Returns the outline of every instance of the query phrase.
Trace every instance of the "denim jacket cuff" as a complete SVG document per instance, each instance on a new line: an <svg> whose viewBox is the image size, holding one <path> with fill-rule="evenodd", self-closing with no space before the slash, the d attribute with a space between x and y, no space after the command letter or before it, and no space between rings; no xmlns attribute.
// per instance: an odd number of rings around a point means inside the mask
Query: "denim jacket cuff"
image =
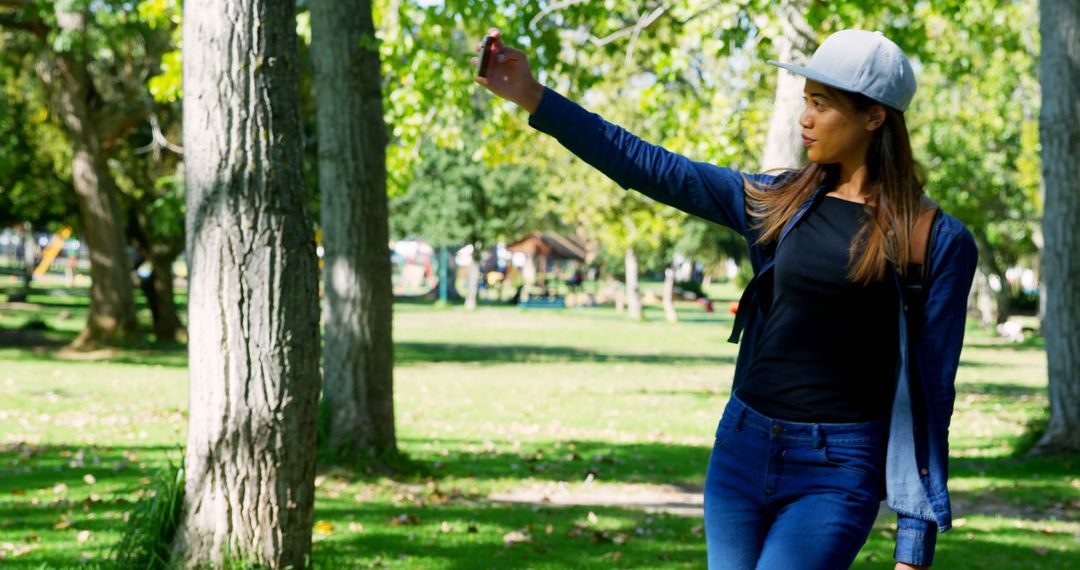
<svg viewBox="0 0 1080 570"><path fill-rule="evenodd" d="M558 138L559 134L567 115L575 104L557 92L545 86L543 95L536 110L528 117L528 124L532 127L551 136Z"/></svg>
<svg viewBox="0 0 1080 570"><path fill-rule="evenodd" d="M937 537L937 527L935 523L901 515L898 515L897 522L898 524L894 554L894 559L898 562L919 566L928 566L932 564Z"/></svg>

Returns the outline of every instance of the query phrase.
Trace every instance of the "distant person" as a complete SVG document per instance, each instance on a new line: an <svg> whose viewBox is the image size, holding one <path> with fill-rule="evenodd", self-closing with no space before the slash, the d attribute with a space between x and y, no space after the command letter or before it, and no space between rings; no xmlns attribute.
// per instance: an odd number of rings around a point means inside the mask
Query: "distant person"
<svg viewBox="0 0 1080 570"><path fill-rule="evenodd" d="M567 281L568 290L572 293L581 291L584 278L583 271L579 268L575 268Z"/></svg>
<svg viewBox="0 0 1080 570"><path fill-rule="evenodd" d="M953 386L963 340L967 295L975 272L977 249L970 231L957 219L941 211L923 194L925 175L913 160L904 114L917 89L912 67L898 46L879 33L845 29L826 38L805 67L770 61L805 78L805 107L799 119L809 164L777 174L753 174L690 159L649 143L536 81L523 51L505 46L494 28L488 73L474 81L529 112L529 125L556 138L563 146L625 188L633 188L661 202L735 230L748 241L755 276L740 302L731 343L745 330L736 365L732 393L717 428L705 480L705 530L709 569L848 569L868 537L882 498L899 515L894 554L899 569L928 568L933 559L936 535L952 525L947 489L948 429L954 398ZM921 228L929 228L930 246L920 243ZM923 284L922 299L904 286Z"/></svg>

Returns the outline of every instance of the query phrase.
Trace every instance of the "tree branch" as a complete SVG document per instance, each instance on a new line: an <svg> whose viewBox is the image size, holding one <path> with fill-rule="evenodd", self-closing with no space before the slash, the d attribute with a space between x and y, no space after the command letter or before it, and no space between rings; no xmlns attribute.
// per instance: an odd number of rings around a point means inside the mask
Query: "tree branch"
<svg viewBox="0 0 1080 570"><path fill-rule="evenodd" d="M149 106L144 101L138 100L126 105L109 105L94 115L94 123L97 131L100 135L103 149L108 149L120 138L127 134L130 130L147 119L150 112Z"/></svg>
<svg viewBox="0 0 1080 570"><path fill-rule="evenodd" d="M529 27L535 27L540 20L551 13L573 5L589 2L591 0L563 0L561 1L557 1L546 7L530 20Z"/></svg>

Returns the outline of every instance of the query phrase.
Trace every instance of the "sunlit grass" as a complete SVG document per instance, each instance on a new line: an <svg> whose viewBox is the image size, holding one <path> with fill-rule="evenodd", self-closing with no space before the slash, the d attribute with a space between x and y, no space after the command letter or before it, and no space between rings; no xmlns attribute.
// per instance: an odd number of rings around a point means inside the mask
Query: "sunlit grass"
<svg viewBox="0 0 1080 570"><path fill-rule="evenodd" d="M317 494L314 562L319 568L387 567L410 568L701 568L705 557L700 518L649 513L633 508L532 506L491 502L489 494L536 484L617 490L636 485L701 486L713 432L729 393L737 346L726 342L732 319L721 304L713 315L688 302L680 305L681 323L665 323L658 308L648 309L645 322L633 323L608 308L526 311L489 305L470 315L461 309L399 303L395 316L397 428L402 448L424 471L392 480L327 465L321 468ZM186 431L187 379L184 347L113 351L100 361L73 360L53 346L0 348L0 566L5 568L78 567L85 561L101 563L118 539L124 517L158 467L179 458ZM1077 568L1079 481L1076 459L1035 459L1015 454L1027 428L1046 416L1046 358L1038 341L1012 345L969 327L959 375L951 435L951 480L957 528L939 537L937 568ZM28 310L0 308L0 328L9 332L41 319L30 333L62 341L75 333L85 318L84 307ZM881 518L854 568L889 568L894 538L893 517ZM733 287L716 294L731 299Z"/></svg>

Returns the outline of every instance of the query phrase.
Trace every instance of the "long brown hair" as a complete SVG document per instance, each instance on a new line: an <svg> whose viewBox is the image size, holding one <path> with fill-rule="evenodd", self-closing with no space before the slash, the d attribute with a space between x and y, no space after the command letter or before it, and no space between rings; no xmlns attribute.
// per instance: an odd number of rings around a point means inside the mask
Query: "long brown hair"
<svg viewBox="0 0 1080 570"><path fill-rule="evenodd" d="M826 86L828 93L847 101L856 111L866 112L875 104L884 107L886 115L883 124L874 131L866 155L869 182L863 194L869 213L866 222L856 233L849 248L849 280L864 285L883 279L888 262L892 262L901 275L905 274L909 262L911 232L920 207L920 200L926 181L926 170L914 160L903 112L877 102L863 95ZM751 228L760 232L756 244L761 245L778 239L782 230L804 201L822 184L835 185L839 176L839 164L823 164L811 163L796 170L789 170L777 176L772 184L759 188L744 177L749 215L753 218Z"/></svg>

